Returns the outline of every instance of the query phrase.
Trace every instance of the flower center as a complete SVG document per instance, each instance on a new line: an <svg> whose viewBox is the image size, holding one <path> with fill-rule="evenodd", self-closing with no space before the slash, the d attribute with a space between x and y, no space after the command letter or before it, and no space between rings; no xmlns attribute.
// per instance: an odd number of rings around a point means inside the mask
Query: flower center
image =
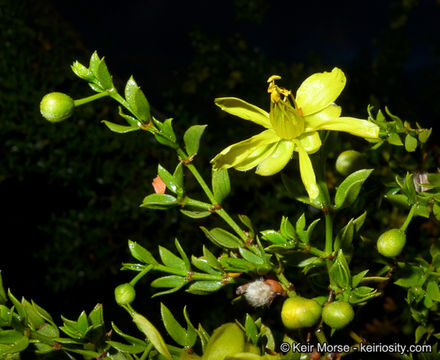
<svg viewBox="0 0 440 360"><path fill-rule="evenodd" d="M269 84L268 89L268 93L270 93L271 101L271 106L269 118L273 129L274 129L278 136L284 139L294 139L301 135L304 131L304 121L301 109L297 109L297 105L291 91L283 88L278 87L274 82L282 77L273 74L268 80Z"/></svg>

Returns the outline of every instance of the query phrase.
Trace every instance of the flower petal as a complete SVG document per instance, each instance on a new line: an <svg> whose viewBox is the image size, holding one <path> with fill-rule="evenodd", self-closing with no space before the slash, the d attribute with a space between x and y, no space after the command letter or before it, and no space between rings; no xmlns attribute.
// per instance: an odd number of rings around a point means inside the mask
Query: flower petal
<svg viewBox="0 0 440 360"><path fill-rule="evenodd" d="M249 154L246 158L237 165L234 166L235 169L242 171L246 171L251 169L258 165L260 162L274 151L277 145L277 143L276 142L271 144L259 147L253 152Z"/></svg>
<svg viewBox="0 0 440 360"><path fill-rule="evenodd" d="M269 176L277 173L283 169L287 164L291 158L294 150L295 146L294 142L287 140L280 140L277 145L273 152L262 161L257 167L256 174L264 176Z"/></svg>
<svg viewBox="0 0 440 360"><path fill-rule="evenodd" d="M278 101L277 103L273 104L271 110L270 115L270 119L271 127L276 131L277 135L284 139L290 139L295 138L302 134L304 130L304 120L297 110L282 101Z"/></svg>
<svg viewBox="0 0 440 360"><path fill-rule="evenodd" d="M369 121L350 117L340 117L331 119L323 120L315 117L312 119L307 119L307 125L309 129L318 130L325 130L340 131L349 133L353 135L365 138L377 139L379 136L379 127L375 124Z"/></svg>
<svg viewBox="0 0 440 360"><path fill-rule="evenodd" d="M298 139L306 152L310 154L312 154L319 150L322 144L320 137L318 133L319 132L310 132L312 133L307 133L300 136Z"/></svg>
<svg viewBox="0 0 440 360"><path fill-rule="evenodd" d="M264 148L268 145L278 142L280 139L273 130L265 130L263 132L243 141L236 143L226 148L217 155L211 160L215 169L220 169L233 167L242 165L249 161L247 157L258 155L259 148ZM257 163L261 161L267 154L263 151Z"/></svg>
<svg viewBox="0 0 440 360"><path fill-rule="evenodd" d="M319 189L317 184L315 175L312 163L307 153L299 141L295 141L297 146L297 150L299 155L299 163L301 178L304 185L311 201L314 201L319 194Z"/></svg>
<svg viewBox="0 0 440 360"><path fill-rule="evenodd" d="M345 75L340 69L335 67L331 72L316 73L307 78L298 89L296 95L296 101L298 108L301 108L304 116L315 113L325 108L337 98L345 87L346 81Z"/></svg>
<svg viewBox="0 0 440 360"><path fill-rule="evenodd" d="M223 98L215 98L215 104L225 111L231 114L239 117L243 119L248 120L263 126L270 129L271 125L269 119L269 115L266 111L244 101L238 98L232 97L225 97Z"/></svg>

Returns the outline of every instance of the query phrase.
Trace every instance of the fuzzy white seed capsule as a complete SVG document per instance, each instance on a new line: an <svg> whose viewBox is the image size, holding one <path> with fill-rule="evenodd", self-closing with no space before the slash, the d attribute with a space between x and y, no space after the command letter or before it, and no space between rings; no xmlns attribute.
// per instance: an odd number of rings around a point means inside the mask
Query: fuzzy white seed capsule
<svg viewBox="0 0 440 360"><path fill-rule="evenodd" d="M248 303L254 307L262 307L271 304L276 295L272 290L270 285L265 283L263 279L259 279L252 282L248 284L244 293L244 296Z"/></svg>

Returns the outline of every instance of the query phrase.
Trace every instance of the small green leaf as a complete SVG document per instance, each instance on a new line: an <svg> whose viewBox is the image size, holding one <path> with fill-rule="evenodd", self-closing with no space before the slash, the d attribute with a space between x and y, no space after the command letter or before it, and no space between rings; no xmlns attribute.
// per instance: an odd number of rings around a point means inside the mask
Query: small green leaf
<svg viewBox="0 0 440 360"><path fill-rule="evenodd" d="M418 343L426 333L427 333L428 329L422 325L420 325L416 328L415 335L415 342Z"/></svg>
<svg viewBox="0 0 440 360"><path fill-rule="evenodd" d="M227 169L223 169L215 170L213 167L212 172L212 187L214 196L218 204L222 203L222 202L229 194L231 190L229 177Z"/></svg>
<svg viewBox="0 0 440 360"><path fill-rule="evenodd" d="M166 276L160 277L151 282L150 286L156 288L173 288L185 285L188 281L184 277L175 275L168 275L170 276Z"/></svg>
<svg viewBox="0 0 440 360"><path fill-rule="evenodd" d="M102 304L99 304L99 302L89 314L88 318L91 324L95 326L104 324L103 312L103 308Z"/></svg>
<svg viewBox="0 0 440 360"><path fill-rule="evenodd" d="M128 132L136 131L140 129L138 126L132 126L122 125L110 122L106 120L102 120L101 122L105 124L112 132L123 134L124 133L130 133Z"/></svg>
<svg viewBox="0 0 440 360"><path fill-rule="evenodd" d="M189 318L187 311L186 306L185 306L183 311L185 320L187 324L187 346L191 348L192 347L193 347L197 339L197 334L196 330L193 325Z"/></svg>
<svg viewBox="0 0 440 360"><path fill-rule="evenodd" d="M254 321L252 317L248 314L246 314L245 327L245 331L248 342L249 340L254 344L256 344L258 339L258 331Z"/></svg>
<svg viewBox="0 0 440 360"><path fill-rule="evenodd" d="M337 257L332 266L330 267L329 274L331 278L336 285L342 289L349 289L351 286L351 276L349 268L346 260L342 250L339 250Z"/></svg>
<svg viewBox="0 0 440 360"><path fill-rule="evenodd" d="M228 249L236 249L241 246L241 242L239 238L225 230L221 228L215 228L211 230L206 229L205 227L201 227L202 230L207 238L212 241L216 245Z"/></svg>
<svg viewBox="0 0 440 360"><path fill-rule="evenodd" d="M124 333L117 327L115 323L112 322L112 327L115 332L122 337L131 344L136 344L142 346L146 346L146 342L142 340L132 336Z"/></svg>
<svg viewBox="0 0 440 360"><path fill-rule="evenodd" d="M158 167L158 174L163 181L166 185L168 189L175 193L176 193L179 187L175 178L163 167L159 164Z"/></svg>
<svg viewBox="0 0 440 360"><path fill-rule="evenodd" d="M203 244L203 255L206 260L211 267L217 269L217 270L221 270L221 266L219 262L212 252L210 252Z"/></svg>
<svg viewBox="0 0 440 360"><path fill-rule="evenodd" d="M427 285L426 292L433 301L440 302L440 290L438 284L434 281L429 281Z"/></svg>
<svg viewBox="0 0 440 360"><path fill-rule="evenodd" d="M146 345L130 344L130 345L122 343L115 341L107 341L106 343L112 346L112 347L120 352L130 354L137 354L141 352L144 352L146 348Z"/></svg>
<svg viewBox="0 0 440 360"><path fill-rule="evenodd" d="M99 62L95 72L94 74L97 79L102 87L106 90L113 88L113 85L112 78L108 70L107 66L103 57Z"/></svg>
<svg viewBox="0 0 440 360"><path fill-rule="evenodd" d="M299 233L304 231L306 224L305 214L303 212L297 221L296 224L296 232Z"/></svg>
<svg viewBox="0 0 440 360"><path fill-rule="evenodd" d="M258 265L264 264L264 259L256 255L248 250L245 249L241 247L240 246L239 251L240 253L243 258L249 262L253 264Z"/></svg>
<svg viewBox="0 0 440 360"><path fill-rule="evenodd" d="M103 92L105 90L98 85L94 83L90 83L88 84L91 89L99 93L99 92Z"/></svg>
<svg viewBox="0 0 440 360"><path fill-rule="evenodd" d="M414 184L413 178L413 174L409 173L407 173L407 174L404 181L403 188L403 193L408 197L408 201L409 205L414 205L417 201L417 195Z"/></svg>
<svg viewBox="0 0 440 360"><path fill-rule="evenodd" d="M173 340L177 343L182 346L188 346L187 341L187 336L186 331L177 321L174 317L169 309L161 302L161 314L162 320L166 330Z"/></svg>
<svg viewBox="0 0 440 360"><path fill-rule="evenodd" d="M409 134L407 134L405 138L405 147L406 151L410 152L414 152L416 150L417 146L417 139L412 136Z"/></svg>
<svg viewBox="0 0 440 360"><path fill-rule="evenodd" d="M86 312L84 311L82 311L82 312L78 318L77 323L78 330L84 335L87 330L89 326Z"/></svg>
<svg viewBox="0 0 440 360"><path fill-rule="evenodd" d="M369 270L367 269L357 274L352 277L352 287L355 288L356 288L364 277L368 272Z"/></svg>
<svg viewBox="0 0 440 360"><path fill-rule="evenodd" d="M179 162L175 169L174 173L173 174L173 178L174 178L178 188L183 188L184 184L184 178L182 162Z"/></svg>
<svg viewBox="0 0 440 360"><path fill-rule="evenodd" d="M278 232L274 230L264 230L266 231L261 231L262 236L263 234L262 239L263 239L277 245L287 244L287 239L286 239Z"/></svg>
<svg viewBox="0 0 440 360"><path fill-rule="evenodd" d="M123 112L121 107L120 106L118 107L119 111L119 115L125 119L128 124L132 127L136 127L139 128L141 124L142 123L132 116L128 115Z"/></svg>
<svg viewBox="0 0 440 360"><path fill-rule="evenodd" d="M140 88L136 83L132 76L131 76L129 80L127 81L125 89L125 97L132 111L138 118L144 122L151 122L150 106L144 94Z"/></svg>
<svg viewBox="0 0 440 360"><path fill-rule="evenodd" d="M189 157L196 155L198 153L200 141L202 135L207 125L195 125L187 129L184 135L184 142L186 151Z"/></svg>
<svg viewBox="0 0 440 360"><path fill-rule="evenodd" d="M7 300L6 293L4 288L3 283L1 272L1 269L0 272L0 305L6 304Z"/></svg>
<svg viewBox="0 0 440 360"><path fill-rule="evenodd" d="M181 245L177 238L175 238L175 244L176 248L178 251L181 258L184 262L185 263L185 267L189 272L191 267L189 259Z"/></svg>
<svg viewBox="0 0 440 360"><path fill-rule="evenodd" d="M16 332L19 334L19 337L12 337L15 339L12 341L8 341L6 336L6 338L1 335L0 336L0 344L7 344L7 347L4 347L0 348L0 355L4 355L10 354L19 353L23 351L28 347L29 343L29 338L20 333ZM14 330L5 330L1 333L12 331L17 332ZM5 357L5 359L9 359L9 357ZM3 342L6 341L8 342ZM1 357L4 358L3 356Z"/></svg>
<svg viewBox="0 0 440 360"><path fill-rule="evenodd" d="M175 269L183 270L184 271L188 271L187 267L186 266L185 261L180 258L167 249L161 246L159 246L159 254L162 261L165 266Z"/></svg>
<svg viewBox="0 0 440 360"><path fill-rule="evenodd" d="M352 290L349 295L349 299L348 299L350 303L355 304L362 303L368 300L381 295L377 290L367 286L361 286Z"/></svg>
<svg viewBox="0 0 440 360"><path fill-rule="evenodd" d="M428 129L424 129L418 134L418 138L421 143L426 143L428 139L432 132L432 128Z"/></svg>
<svg viewBox="0 0 440 360"><path fill-rule="evenodd" d="M251 219L247 216L243 214L239 214L238 216L241 222L248 228L249 232L249 237L254 239L255 233Z"/></svg>
<svg viewBox="0 0 440 360"><path fill-rule="evenodd" d="M139 206L144 207L151 209L165 210L175 206L177 205L177 200L174 196L166 194L151 194L144 198L143 203Z"/></svg>
<svg viewBox="0 0 440 360"><path fill-rule="evenodd" d="M397 206L407 208L409 207L409 203L408 198L406 195L402 194L390 194L383 196L393 204Z"/></svg>
<svg viewBox="0 0 440 360"><path fill-rule="evenodd" d="M22 298L22 305L23 305L27 315L28 323L32 330L36 330L45 324L45 320L43 318L26 299Z"/></svg>
<svg viewBox="0 0 440 360"><path fill-rule="evenodd" d="M27 322L27 315L24 307L12 294L9 288L8 290L8 294L9 298L15 307L15 308L17 311L19 316L19 320L22 321Z"/></svg>
<svg viewBox="0 0 440 360"><path fill-rule="evenodd" d="M198 219L207 217L211 215L212 213L209 211L193 211L184 209L180 209L180 212L187 216L191 218Z"/></svg>
<svg viewBox="0 0 440 360"><path fill-rule="evenodd" d="M338 188L335 197L335 208L338 209L349 206L356 200L359 193L363 184L369 176L374 169L362 169L364 170L359 170L351 174L345 178Z"/></svg>
<svg viewBox="0 0 440 360"><path fill-rule="evenodd" d="M399 273L398 280L394 282L397 285L402 287L409 288L418 285L420 285L419 282L422 278L424 274L424 270L420 267L415 265L412 265L404 264L401 273Z"/></svg>
<svg viewBox="0 0 440 360"><path fill-rule="evenodd" d="M255 270L255 266L243 259L227 257L220 257L219 260L220 264L224 267L225 271L238 272L247 272Z"/></svg>
<svg viewBox="0 0 440 360"><path fill-rule="evenodd" d="M288 219L288 218L283 216L281 222L280 228L280 232L282 236L287 238L291 240L295 239L297 236L297 235L294 228L292 224Z"/></svg>
<svg viewBox="0 0 440 360"><path fill-rule="evenodd" d="M186 291L187 292L198 295L206 295L206 294L214 292L220 289L220 288L225 285L220 281L195 281L190 285Z"/></svg>
<svg viewBox="0 0 440 360"><path fill-rule="evenodd" d="M96 76L97 71L100 61L100 59L96 51L95 50L90 59L90 61L89 68L92 73Z"/></svg>
<svg viewBox="0 0 440 360"><path fill-rule="evenodd" d="M353 223L355 231L358 232L360 230L364 223L366 218L367 212L368 211L364 211L358 218L354 219Z"/></svg>
<svg viewBox="0 0 440 360"><path fill-rule="evenodd" d="M77 61L75 61L71 66L72 71L80 78L81 78L89 82L93 81L95 78L95 77L89 69Z"/></svg>
<svg viewBox="0 0 440 360"><path fill-rule="evenodd" d="M192 254L191 260L192 264L198 269L205 273L218 275L220 273L219 272L212 268L209 264L207 260L203 258L198 258L193 255Z"/></svg>
<svg viewBox="0 0 440 360"><path fill-rule="evenodd" d="M390 144L398 146L403 146L403 142L402 142L400 137L399 134L392 132L394 133L389 134L387 140Z"/></svg>
<svg viewBox="0 0 440 360"><path fill-rule="evenodd" d="M136 242L129 240L128 242L128 246L132 256L136 259L147 264L156 264L158 263L154 258L150 252Z"/></svg>
<svg viewBox="0 0 440 360"><path fill-rule="evenodd" d="M334 251L338 251L342 248L346 253L351 247L351 246L354 234L354 223L352 218L338 233L334 241Z"/></svg>
<svg viewBox="0 0 440 360"><path fill-rule="evenodd" d="M169 143L174 145L176 141L176 137L174 131L172 127L172 118L167 119L163 122L161 122L153 118L155 124L159 130L160 131L160 135L169 142Z"/></svg>
<svg viewBox="0 0 440 360"><path fill-rule="evenodd" d="M169 360L174 360L170 353L167 347L165 342L159 332L152 323L148 321L145 317L137 313L134 313L133 320L139 329L143 332L153 345L159 353L166 357Z"/></svg>

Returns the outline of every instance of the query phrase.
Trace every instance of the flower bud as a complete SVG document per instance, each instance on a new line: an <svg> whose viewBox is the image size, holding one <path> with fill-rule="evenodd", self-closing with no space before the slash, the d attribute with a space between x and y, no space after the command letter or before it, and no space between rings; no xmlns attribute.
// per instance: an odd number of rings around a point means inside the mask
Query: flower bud
<svg viewBox="0 0 440 360"><path fill-rule="evenodd" d="M348 302L342 301L336 301L328 304L323 308L322 315L323 321L328 325L334 329L341 329L347 325L353 320L354 316L354 312L352 306Z"/></svg>
<svg viewBox="0 0 440 360"><path fill-rule="evenodd" d="M73 99L69 96L63 93L57 92L52 92L44 96L40 104L40 112L44 118L51 122L58 122L62 121L66 119L72 115L75 107Z"/></svg>
<svg viewBox="0 0 440 360"><path fill-rule="evenodd" d="M127 305L131 303L135 299L136 293L134 288L131 284L127 283L119 285L115 289L115 299L118 305Z"/></svg>
<svg viewBox="0 0 440 360"><path fill-rule="evenodd" d="M207 345L204 353L202 359L205 360L223 360L227 357L244 351L245 345L244 333L237 324L233 323L226 323L219 327L220 328L215 329Z"/></svg>
<svg viewBox="0 0 440 360"><path fill-rule="evenodd" d="M289 329L298 329L306 327L310 327L316 324L319 320L321 316L322 309L318 302L312 299L308 299L298 296L289 298L284 302L282 309L281 314L282 321L285 327Z"/></svg>
<svg viewBox="0 0 440 360"><path fill-rule="evenodd" d="M377 246L378 252L382 255L386 257L394 257L399 255L402 251L405 245L406 241L406 235L404 231L400 229L392 229L383 233L379 238L377 242Z"/></svg>
<svg viewBox="0 0 440 360"><path fill-rule="evenodd" d="M349 150L342 152L338 157L335 166L338 173L344 176L348 176L352 173L365 167L365 160L363 156L360 152L353 150Z"/></svg>

